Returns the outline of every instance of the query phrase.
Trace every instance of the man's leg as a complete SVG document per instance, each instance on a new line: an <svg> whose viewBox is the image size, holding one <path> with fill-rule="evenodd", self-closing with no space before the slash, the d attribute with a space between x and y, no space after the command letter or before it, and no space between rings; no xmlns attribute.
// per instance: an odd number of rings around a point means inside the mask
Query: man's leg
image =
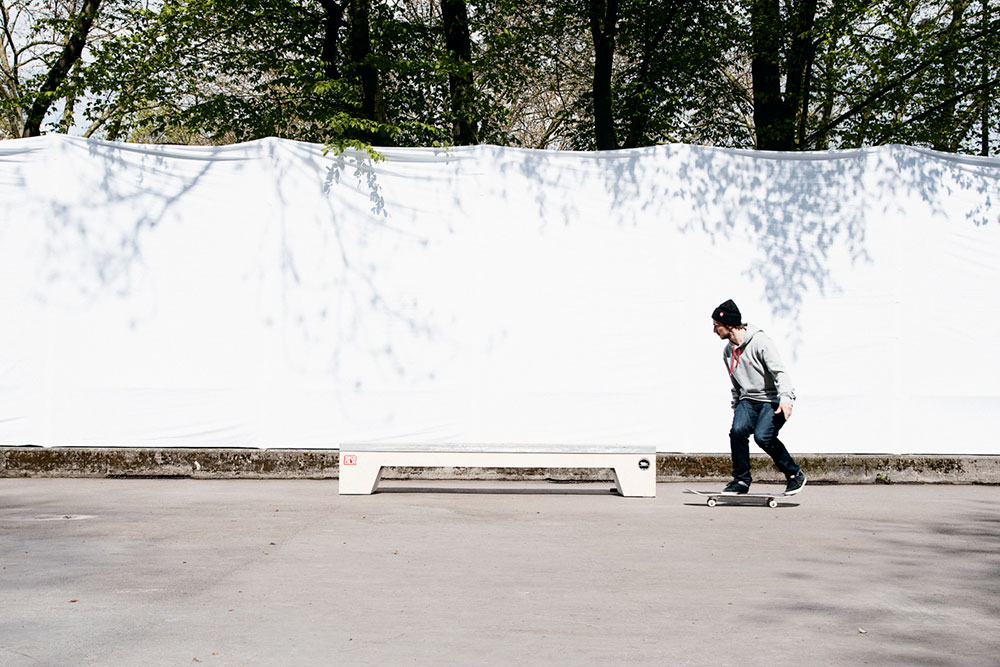
<svg viewBox="0 0 1000 667"><path fill-rule="evenodd" d="M780 471L787 477L792 477L800 471L800 467L796 463L783 444L778 438L778 433L785 422L783 414L773 414L779 405L775 403L771 405L762 404L754 429L754 440L772 459Z"/></svg>
<svg viewBox="0 0 1000 667"><path fill-rule="evenodd" d="M753 403L747 400L740 400L734 410L733 421L730 433L731 454L733 467L733 478L744 483L749 486L752 480L749 450L749 437L754 431L756 416Z"/></svg>

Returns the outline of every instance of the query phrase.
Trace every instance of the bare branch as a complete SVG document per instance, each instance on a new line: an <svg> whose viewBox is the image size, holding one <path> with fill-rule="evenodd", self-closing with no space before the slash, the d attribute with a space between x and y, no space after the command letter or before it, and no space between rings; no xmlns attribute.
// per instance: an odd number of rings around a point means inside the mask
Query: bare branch
<svg viewBox="0 0 1000 667"><path fill-rule="evenodd" d="M882 145L891 137L893 133L904 127L921 121L973 94L1000 86L1000 77L997 78L956 94L941 102L906 120L894 124L880 136L874 145Z"/></svg>
<svg viewBox="0 0 1000 667"><path fill-rule="evenodd" d="M930 54L928 58L916 65L899 76L873 91L862 100L806 137L803 145L809 145L826 135L833 129L845 121L855 116L906 83L931 66L941 62L943 58L953 54L960 49L988 34L985 30L973 35L967 40L961 43L955 43Z"/></svg>

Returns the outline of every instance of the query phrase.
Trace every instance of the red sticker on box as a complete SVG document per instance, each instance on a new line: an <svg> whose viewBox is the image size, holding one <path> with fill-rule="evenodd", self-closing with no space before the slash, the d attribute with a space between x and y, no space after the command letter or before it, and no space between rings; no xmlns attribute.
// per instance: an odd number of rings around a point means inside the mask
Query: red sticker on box
<svg viewBox="0 0 1000 667"><path fill-rule="evenodd" d="M345 454L342 461L343 465L357 465L357 456L353 455Z"/></svg>

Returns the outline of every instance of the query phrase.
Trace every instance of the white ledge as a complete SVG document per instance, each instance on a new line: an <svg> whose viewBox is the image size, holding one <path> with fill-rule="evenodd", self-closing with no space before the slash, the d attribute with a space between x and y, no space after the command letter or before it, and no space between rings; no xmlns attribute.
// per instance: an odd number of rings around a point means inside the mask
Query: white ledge
<svg viewBox="0 0 1000 667"><path fill-rule="evenodd" d="M413 443L385 442L366 442L364 443L342 443L339 448L341 452L430 452L453 453L543 453L576 454L633 454L656 455L656 445L613 445L561 444L479 443Z"/></svg>
<svg viewBox="0 0 1000 667"><path fill-rule="evenodd" d="M503 467L532 468L601 468L612 470L618 491L624 496L641 497L655 497L656 454L653 446L640 449L635 447L526 445L509 446L462 444L439 445L434 444L369 443L365 444L344 444L340 446L339 493L347 495L372 494L378 487L383 467Z"/></svg>

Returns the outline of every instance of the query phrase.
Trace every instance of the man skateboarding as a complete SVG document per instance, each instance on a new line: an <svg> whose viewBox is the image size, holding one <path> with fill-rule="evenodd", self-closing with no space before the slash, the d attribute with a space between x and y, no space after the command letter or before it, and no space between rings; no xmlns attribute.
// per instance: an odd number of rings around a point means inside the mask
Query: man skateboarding
<svg viewBox="0 0 1000 667"><path fill-rule="evenodd" d="M732 300L728 300L712 311L713 332L727 342L723 352L724 361L732 382L732 405L734 412L730 436L730 442L733 467L733 480L724 489L724 493L747 494L752 481L748 438L753 434L756 444L769 455L787 480L785 495L795 495L806 485L806 477L777 436L780 429L791 416L795 395L787 373L771 339L759 328L743 323L740 311Z"/></svg>

